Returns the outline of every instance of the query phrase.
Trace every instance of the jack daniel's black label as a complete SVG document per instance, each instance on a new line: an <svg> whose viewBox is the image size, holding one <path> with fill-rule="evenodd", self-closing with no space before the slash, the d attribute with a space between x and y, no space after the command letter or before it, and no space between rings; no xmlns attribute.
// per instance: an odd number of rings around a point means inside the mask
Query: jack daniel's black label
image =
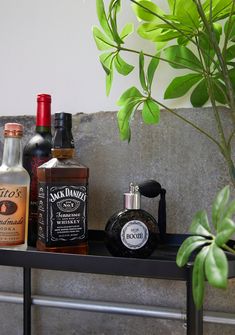
<svg viewBox="0 0 235 335"><path fill-rule="evenodd" d="M60 246L71 246L76 245L87 238L87 187L83 185L71 185L67 186L52 184L39 183L38 202L38 237L47 247Z"/></svg>

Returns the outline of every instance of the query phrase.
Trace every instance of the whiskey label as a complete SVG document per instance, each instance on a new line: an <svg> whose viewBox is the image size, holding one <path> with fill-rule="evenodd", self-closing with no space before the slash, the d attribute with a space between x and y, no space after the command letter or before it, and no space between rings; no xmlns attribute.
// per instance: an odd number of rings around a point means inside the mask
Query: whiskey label
<svg viewBox="0 0 235 335"><path fill-rule="evenodd" d="M1 185L0 190L0 246L13 246L23 244L25 243L26 215L28 209L27 206L27 187L23 186L15 185Z"/></svg>
<svg viewBox="0 0 235 335"><path fill-rule="evenodd" d="M141 221L137 220L134 220L127 222L123 227L121 231L121 240L122 242L127 248L132 249L139 249L145 245L148 240L149 234L148 229L145 224Z"/></svg>
<svg viewBox="0 0 235 335"><path fill-rule="evenodd" d="M52 184L46 184L39 182L38 203L38 238L49 247L58 246L68 246L77 245L79 241L85 240L87 237L87 187L83 185L71 185L67 186Z"/></svg>

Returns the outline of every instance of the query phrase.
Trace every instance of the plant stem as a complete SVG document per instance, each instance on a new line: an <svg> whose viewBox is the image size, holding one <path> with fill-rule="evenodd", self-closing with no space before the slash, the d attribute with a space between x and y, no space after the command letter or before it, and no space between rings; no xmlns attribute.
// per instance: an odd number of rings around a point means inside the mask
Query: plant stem
<svg viewBox="0 0 235 335"><path fill-rule="evenodd" d="M229 247L229 246L225 244L221 246L223 247L223 248L229 252L235 254L235 250Z"/></svg>
<svg viewBox="0 0 235 335"><path fill-rule="evenodd" d="M204 130L199 127L189 120L177 113L172 109L166 106L160 102L153 98L151 99L154 101L166 110L192 127L204 135L217 145L221 151L222 148L219 142L215 139L209 134Z"/></svg>

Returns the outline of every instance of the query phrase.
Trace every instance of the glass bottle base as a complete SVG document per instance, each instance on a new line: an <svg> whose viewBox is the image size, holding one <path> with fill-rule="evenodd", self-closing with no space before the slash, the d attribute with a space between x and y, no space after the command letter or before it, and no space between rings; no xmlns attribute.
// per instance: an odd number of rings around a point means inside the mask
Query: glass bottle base
<svg viewBox="0 0 235 335"><path fill-rule="evenodd" d="M84 254L84 255L88 254L88 242L84 242L78 245L74 246L53 247L48 247L42 242L38 240L36 246L38 251L42 251L58 253L63 253L80 254Z"/></svg>

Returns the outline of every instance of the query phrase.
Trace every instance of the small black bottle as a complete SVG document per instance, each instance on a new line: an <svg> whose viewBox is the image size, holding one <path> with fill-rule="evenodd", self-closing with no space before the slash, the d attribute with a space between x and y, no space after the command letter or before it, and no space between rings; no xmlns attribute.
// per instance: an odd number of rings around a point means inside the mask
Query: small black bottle
<svg viewBox="0 0 235 335"><path fill-rule="evenodd" d="M140 208L140 198L139 187L131 182L129 193L124 193L124 210L114 214L108 221L105 228L105 244L110 253L114 256L128 257L145 258L151 255L157 245L158 239L158 232L157 223L153 216L144 210Z"/></svg>

